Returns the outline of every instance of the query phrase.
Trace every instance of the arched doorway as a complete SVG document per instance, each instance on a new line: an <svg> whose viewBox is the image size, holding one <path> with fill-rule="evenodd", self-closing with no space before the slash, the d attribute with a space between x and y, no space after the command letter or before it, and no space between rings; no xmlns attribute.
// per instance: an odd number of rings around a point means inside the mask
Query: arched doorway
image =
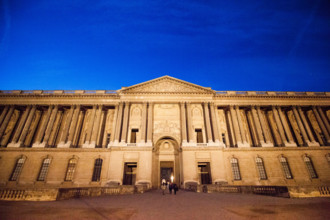
<svg viewBox="0 0 330 220"><path fill-rule="evenodd" d="M171 176L173 176L173 182L180 186L181 184L182 173L180 161L180 151L178 142L173 138L167 136L159 139L154 146L153 153L152 183L153 188L159 188L161 184L161 180L164 179L167 181L171 181Z"/></svg>

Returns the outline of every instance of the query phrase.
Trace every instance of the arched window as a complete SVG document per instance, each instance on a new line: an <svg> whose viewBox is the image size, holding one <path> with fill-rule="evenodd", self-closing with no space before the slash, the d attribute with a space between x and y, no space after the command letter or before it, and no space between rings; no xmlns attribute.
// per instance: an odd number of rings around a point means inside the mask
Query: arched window
<svg viewBox="0 0 330 220"><path fill-rule="evenodd" d="M264 166L264 164L262 158L258 157L256 159L256 165L258 170L259 176L261 180L266 180L267 178L266 172Z"/></svg>
<svg viewBox="0 0 330 220"><path fill-rule="evenodd" d="M77 162L78 161L74 158L70 159L68 163L66 175L65 177L65 181L72 181L73 179L74 174Z"/></svg>
<svg viewBox="0 0 330 220"><path fill-rule="evenodd" d="M231 163L232 169L234 180L241 180L240 170L239 169L238 160L235 158L231 158Z"/></svg>
<svg viewBox="0 0 330 220"><path fill-rule="evenodd" d="M17 181L21 172L25 161L25 157L22 157L18 159L16 163L15 167L12 172L10 179L10 181Z"/></svg>
<svg viewBox="0 0 330 220"><path fill-rule="evenodd" d="M41 167L37 181L45 181L45 179L47 175L49 167L51 160L50 158L47 158L43 160L42 167Z"/></svg>
<svg viewBox="0 0 330 220"><path fill-rule="evenodd" d="M282 156L281 155L280 162L281 163L284 173L284 174L287 180L288 179L292 179L293 177L291 172L290 167L286 158Z"/></svg>
<svg viewBox="0 0 330 220"><path fill-rule="evenodd" d="M101 173L102 165L103 160L100 158L99 158L95 160L93 173L92 180L92 181L96 182L100 181L100 177Z"/></svg>
<svg viewBox="0 0 330 220"><path fill-rule="evenodd" d="M304 161L306 165L306 166L311 178L318 178L318 176L314 168L311 158L307 156L304 157Z"/></svg>

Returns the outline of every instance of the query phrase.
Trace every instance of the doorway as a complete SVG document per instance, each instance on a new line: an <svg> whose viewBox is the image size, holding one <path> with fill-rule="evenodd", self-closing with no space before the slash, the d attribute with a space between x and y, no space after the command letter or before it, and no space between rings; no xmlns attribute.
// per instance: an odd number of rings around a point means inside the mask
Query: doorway
<svg viewBox="0 0 330 220"><path fill-rule="evenodd" d="M210 163L208 162L199 162L198 164L198 168L200 184L212 184L210 169Z"/></svg>
<svg viewBox="0 0 330 220"><path fill-rule="evenodd" d="M174 166L173 162L162 162L164 161L160 162L160 180L161 182L164 178L166 182L171 182L171 175L172 177L174 173L173 172L173 166Z"/></svg>
<svg viewBox="0 0 330 220"><path fill-rule="evenodd" d="M125 163L124 171L123 184L124 185L135 185L136 177L137 163Z"/></svg>
<svg viewBox="0 0 330 220"><path fill-rule="evenodd" d="M179 147L176 140L170 137L163 137L156 142L153 152L152 185L153 188L160 188L162 180L163 178L167 182L171 182L171 177L173 177L173 182L177 184L180 188L182 173L180 167L180 154Z"/></svg>

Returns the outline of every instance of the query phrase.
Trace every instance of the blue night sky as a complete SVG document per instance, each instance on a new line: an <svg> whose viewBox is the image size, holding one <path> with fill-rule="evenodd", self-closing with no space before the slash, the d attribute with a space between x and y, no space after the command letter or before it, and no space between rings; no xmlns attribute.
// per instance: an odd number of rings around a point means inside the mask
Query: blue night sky
<svg viewBox="0 0 330 220"><path fill-rule="evenodd" d="M169 75L189 82L219 90L295 91L330 91L330 2L326 0L256 1L252 0L242 1L226 1L188 0L174 1L148 0L121 1L74 0L0 0L0 89L41 89L45 90L58 89L70 90L75 89L119 89L123 86L129 86L165 75Z"/></svg>

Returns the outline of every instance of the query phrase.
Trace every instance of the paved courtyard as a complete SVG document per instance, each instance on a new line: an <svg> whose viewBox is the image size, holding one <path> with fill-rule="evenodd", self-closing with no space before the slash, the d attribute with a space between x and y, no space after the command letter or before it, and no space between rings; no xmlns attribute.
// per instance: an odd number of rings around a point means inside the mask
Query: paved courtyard
<svg viewBox="0 0 330 220"><path fill-rule="evenodd" d="M56 219L142 219L225 219L250 219L254 218L267 219L328 219L330 212L330 198L291 199L263 196L243 194L222 194L218 193L210 194L179 191L177 195L162 195L160 189L142 194L134 195L124 195L84 198L50 202L20 202L0 201L0 219L45 219L49 220Z"/></svg>

